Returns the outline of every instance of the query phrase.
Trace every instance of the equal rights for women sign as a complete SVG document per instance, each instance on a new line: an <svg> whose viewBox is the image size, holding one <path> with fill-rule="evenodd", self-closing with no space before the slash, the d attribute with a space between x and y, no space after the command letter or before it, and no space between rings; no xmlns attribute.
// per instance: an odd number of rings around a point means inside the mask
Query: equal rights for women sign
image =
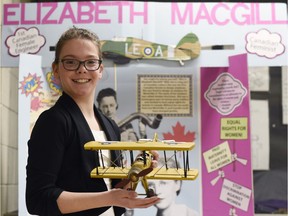
<svg viewBox="0 0 288 216"><path fill-rule="evenodd" d="M243 54L229 57L229 67L201 67L201 100L201 124L202 136L201 134L202 172L203 212L207 215L212 215L216 212L220 215L254 215L254 209L253 190L252 183L253 179L252 174L252 167L250 135L250 131L249 94L247 54ZM214 203L214 205L208 205L204 203Z"/></svg>

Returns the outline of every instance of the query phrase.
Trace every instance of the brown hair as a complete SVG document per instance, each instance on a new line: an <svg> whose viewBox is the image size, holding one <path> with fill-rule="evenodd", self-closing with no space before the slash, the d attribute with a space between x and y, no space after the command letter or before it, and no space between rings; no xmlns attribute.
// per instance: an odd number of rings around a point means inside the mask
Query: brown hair
<svg viewBox="0 0 288 216"><path fill-rule="evenodd" d="M104 88L106 89L102 89L101 92L100 90L96 99L96 102L97 100L99 106L100 106L102 99L105 97L113 96L117 104L117 98L116 91L114 89L110 88Z"/></svg>
<svg viewBox="0 0 288 216"><path fill-rule="evenodd" d="M55 57L54 62L56 65L59 61L60 53L64 45L68 40L77 39L84 39L89 40L95 44L98 49L99 60L100 59L102 59L102 54L100 46L101 46L99 38L96 34L86 29L80 28L73 26L73 27L64 32L59 39L56 45L55 50Z"/></svg>

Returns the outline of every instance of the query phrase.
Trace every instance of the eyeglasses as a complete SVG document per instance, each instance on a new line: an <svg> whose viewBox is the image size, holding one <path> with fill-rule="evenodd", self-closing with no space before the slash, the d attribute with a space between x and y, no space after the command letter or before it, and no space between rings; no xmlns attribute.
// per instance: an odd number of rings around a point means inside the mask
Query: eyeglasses
<svg viewBox="0 0 288 216"><path fill-rule="evenodd" d="M98 59L91 59L83 61L82 61L75 59L62 59L61 62L62 63L64 68L69 71L74 71L79 69L81 64L83 64L86 70L89 71L94 71L98 70L102 62L102 60Z"/></svg>

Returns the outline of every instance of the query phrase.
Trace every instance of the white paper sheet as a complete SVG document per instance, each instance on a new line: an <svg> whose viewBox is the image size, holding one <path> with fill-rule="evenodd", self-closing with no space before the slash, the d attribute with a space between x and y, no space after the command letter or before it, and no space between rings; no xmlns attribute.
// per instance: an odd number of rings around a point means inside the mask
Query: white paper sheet
<svg viewBox="0 0 288 216"><path fill-rule="evenodd" d="M251 132L252 154L252 160L253 170L269 170L269 154L270 150L269 143L269 114L268 101L266 100L251 100L250 106L251 112Z"/></svg>

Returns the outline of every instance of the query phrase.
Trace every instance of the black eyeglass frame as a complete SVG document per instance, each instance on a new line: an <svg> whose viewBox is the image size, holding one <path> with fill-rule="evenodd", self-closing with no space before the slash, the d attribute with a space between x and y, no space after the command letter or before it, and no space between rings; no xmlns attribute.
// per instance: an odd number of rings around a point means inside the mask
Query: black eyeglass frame
<svg viewBox="0 0 288 216"><path fill-rule="evenodd" d="M70 71L75 71L79 69L82 64L83 64L86 70L89 71L95 71L99 69L103 61L102 59L89 59L82 61L75 59L61 59L60 61L62 64L65 70ZM70 60L71 62L71 60L76 61L78 62L78 66L76 67L74 68L76 69L68 69L65 67L65 63L62 62L68 61ZM98 62L98 66L97 68L92 70L87 68L86 63L87 62L92 60L96 60Z"/></svg>

